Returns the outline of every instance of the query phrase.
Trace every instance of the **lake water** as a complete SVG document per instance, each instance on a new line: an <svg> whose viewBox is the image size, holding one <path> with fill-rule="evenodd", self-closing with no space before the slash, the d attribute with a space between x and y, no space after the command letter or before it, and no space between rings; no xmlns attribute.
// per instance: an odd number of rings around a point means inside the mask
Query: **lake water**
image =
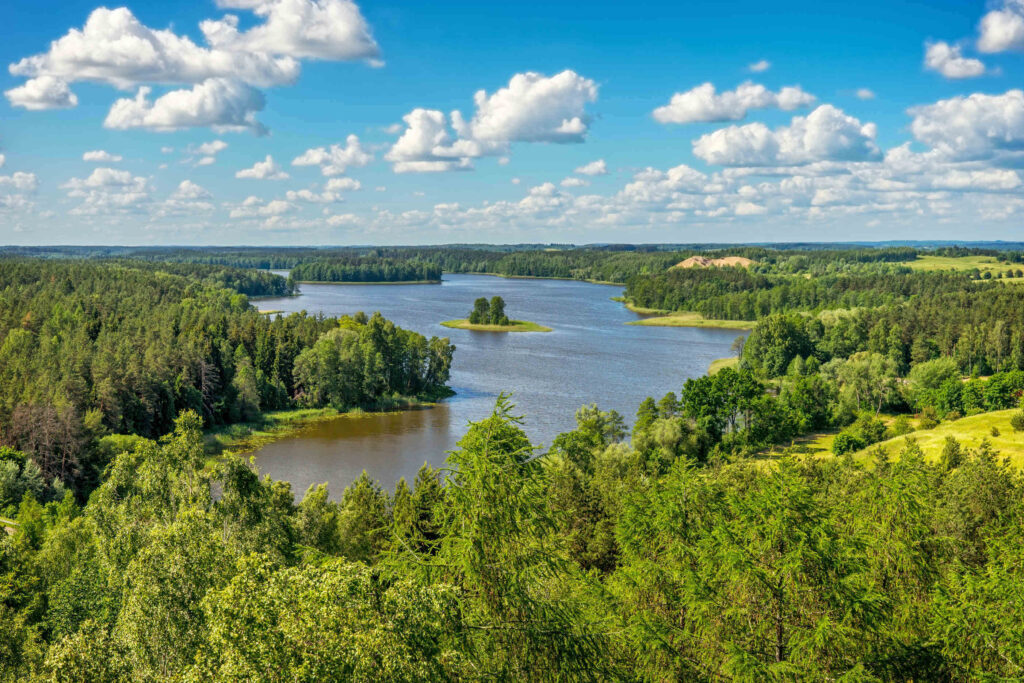
<svg viewBox="0 0 1024 683"><path fill-rule="evenodd" d="M310 484L328 482L334 498L364 470L389 490L401 476L411 482L424 461L439 466L467 428L467 423L489 415L500 392L509 392L534 444L547 445L556 434L573 428L575 411L583 404L597 403L600 408L618 410L630 424L640 402L648 395L659 398L669 391L679 392L685 380L705 374L710 361L730 355L730 347L739 332L732 330L631 326L624 323L640 318L610 298L621 295L622 287L561 280L513 279L473 275L445 275L441 285L302 285L300 296L259 301L260 309L337 315L379 311L398 325L428 336L448 336L456 347L450 384L457 395L430 409L347 417L321 422L263 447L255 455L260 472L291 483L298 498ZM548 333L489 333L443 328L440 321L467 317L475 298L503 296L509 318L533 321L554 329Z"/></svg>

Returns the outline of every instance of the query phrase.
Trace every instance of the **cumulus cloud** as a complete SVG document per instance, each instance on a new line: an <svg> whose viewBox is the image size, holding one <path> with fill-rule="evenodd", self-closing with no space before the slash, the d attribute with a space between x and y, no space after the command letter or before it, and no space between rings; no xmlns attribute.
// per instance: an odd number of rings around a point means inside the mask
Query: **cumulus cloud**
<svg viewBox="0 0 1024 683"><path fill-rule="evenodd" d="M251 10L266 21L246 31L238 31L238 18L230 14L220 20L208 20L201 23L200 27L207 41L213 48L246 53L266 53L303 58L331 60L348 60L377 57L379 49L371 34L370 28L356 4L348 0L218 0L218 5L223 8Z"/></svg>
<svg viewBox="0 0 1024 683"><path fill-rule="evenodd" d="M188 153L200 157L194 161L194 166L206 166L214 164L219 153L228 147L228 143L218 139L203 143L197 146L190 145L187 150ZM182 163L188 163L193 161L194 156L184 160Z"/></svg>
<svg viewBox="0 0 1024 683"><path fill-rule="evenodd" d="M103 150L93 150L84 153L82 159L87 162L108 163L114 163L122 161L123 157L120 155L115 155Z"/></svg>
<svg viewBox="0 0 1024 683"><path fill-rule="evenodd" d="M1019 0L1008 0L1002 8L991 11L982 17L978 27L979 35L977 46L981 52L992 53L1014 50L1024 50L1024 3Z"/></svg>
<svg viewBox="0 0 1024 683"><path fill-rule="evenodd" d="M16 172L10 175L0 176L0 190L15 191L19 193L34 193L38 188L38 179L34 173L20 172Z"/></svg>
<svg viewBox="0 0 1024 683"><path fill-rule="evenodd" d="M327 182L325 189L332 192L353 191L361 190L361 183L357 180L350 178L333 178Z"/></svg>
<svg viewBox="0 0 1024 683"><path fill-rule="evenodd" d="M580 178L571 176L564 179L559 184L563 187L580 187L587 186L590 184L587 180Z"/></svg>
<svg viewBox="0 0 1024 683"><path fill-rule="evenodd" d="M857 98L863 100L870 100L875 99L876 95L871 89L865 88L859 88L854 93Z"/></svg>
<svg viewBox="0 0 1024 683"><path fill-rule="evenodd" d="M949 79L963 79L977 77L983 75L986 69L984 63L974 58L966 58L962 56L962 47L939 41L926 44L924 63L925 68L939 73Z"/></svg>
<svg viewBox="0 0 1024 683"><path fill-rule="evenodd" d="M351 134L346 139L346 145L333 144L328 148L322 147L309 149L291 162L293 166L319 166L324 177L344 174L349 167L364 167L373 160L373 155L365 150L361 145L358 136Z"/></svg>
<svg viewBox="0 0 1024 683"><path fill-rule="evenodd" d="M753 73L761 73L766 71L771 68L771 62L767 60L762 59L747 66L748 70Z"/></svg>
<svg viewBox="0 0 1024 683"><path fill-rule="evenodd" d="M235 207L230 211L229 216L233 219L281 216L292 211L296 208L295 205L287 201L277 199L267 202L261 198L254 196L249 196L239 205Z"/></svg>
<svg viewBox="0 0 1024 683"><path fill-rule="evenodd" d="M213 78L198 84L189 90L175 90L167 93L153 101L148 100L151 88L141 87L134 98L119 99L112 106L104 122L104 127L115 129L128 129L139 128L162 132L168 132L191 127L210 127L221 132L250 130L257 134L265 134L266 130L255 118L256 113L264 108L264 97L260 92L240 82L222 78Z"/></svg>
<svg viewBox="0 0 1024 683"><path fill-rule="evenodd" d="M70 82L83 80L105 82L120 88L129 88L142 83L196 83L216 77L237 79L258 86L282 85L293 82L299 74L299 63L291 57L276 57L267 52L211 49L198 46L187 37L176 35L172 30L157 30L146 27L126 8L109 9L100 7L91 13L82 29L72 29L64 36L52 42L47 52L22 59L9 67L13 75L32 77L51 76Z"/></svg>
<svg viewBox="0 0 1024 683"><path fill-rule="evenodd" d="M914 117L911 125L911 131L918 140L954 159L986 159L1002 153L1018 156L1024 151L1024 90L1012 89L1001 95L989 95L977 93L941 100L933 104L911 108L908 112Z"/></svg>
<svg viewBox="0 0 1024 683"><path fill-rule="evenodd" d="M599 159L574 169L574 173L577 174L591 176L607 175L607 166L604 159Z"/></svg>
<svg viewBox="0 0 1024 683"><path fill-rule="evenodd" d="M403 117L407 128L384 157L393 163L393 168L396 173L414 172L439 172L471 167L468 155L459 160L458 153L452 146L452 137L448 130L446 115L441 111L418 108ZM463 154L477 156L476 149L462 149Z"/></svg>
<svg viewBox="0 0 1024 683"><path fill-rule="evenodd" d="M235 177L241 179L277 180L286 179L290 176L273 160L271 155L267 155L264 161L255 163L252 167L236 172Z"/></svg>
<svg viewBox="0 0 1024 683"><path fill-rule="evenodd" d="M181 182L171 197L178 199L195 200L212 198L212 196L207 190L190 180L186 179Z"/></svg>
<svg viewBox="0 0 1024 683"><path fill-rule="evenodd" d="M598 88L594 81L583 77L570 69L549 78L534 72L517 74L511 78L508 85L489 96L483 89L474 94L476 112L469 126L469 137L476 140L498 143L515 142L581 142L587 134L590 118L584 111L587 104L596 101Z"/></svg>
<svg viewBox="0 0 1024 683"><path fill-rule="evenodd" d="M77 96L71 92L65 80L51 76L45 75L27 81L22 85L9 90L4 93L12 106L34 111L76 107L78 102Z"/></svg>
<svg viewBox="0 0 1024 683"><path fill-rule="evenodd" d="M810 105L816 100L815 96L805 92L798 86L783 87L777 94L760 85L747 81L732 91L716 92L715 86L709 82L682 93L676 93L667 105L655 109L652 114L657 122L683 124L697 122L716 122L744 119L749 109L779 108L787 111Z"/></svg>
<svg viewBox="0 0 1024 683"><path fill-rule="evenodd" d="M597 84L573 71L567 70L550 77L534 72L517 74L510 79L509 84L490 95L481 89L473 96L476 108L473 118L467 121L459 111L453 111L449 118L442 111L417 108L402 118L407 127L384 158L394 163L395 172L436 172L471 168L471 160L484 156L503 156L514 142L574 143L583 141L589 128L590 117L586 112L586 105L597 99Z"/></svg>
<svg viewBox="0 0 1024 683"><path fill-rule="evenodd" d="M91 215L139 212L149 202L151 190L148 179L141 176L133 176L129 171L103 167L93 169L91 174L85 178L72 178L60 187L68 191L68 197L82 199L81 204L70 211L71 215Z"/></svg>
<svg viewBox="0 0 1024 683"><path fill-rule="evenodd" d="M827 160L856 161L877 158L880 153L874 141L878 130L873 123L862 124L859 120L830 105L822 105L805 117L794 117L789 125L772 130L760 123L727 127L702 136L693 143L694 154L708 163L729 166L752 166L795 165Z"/></svg>

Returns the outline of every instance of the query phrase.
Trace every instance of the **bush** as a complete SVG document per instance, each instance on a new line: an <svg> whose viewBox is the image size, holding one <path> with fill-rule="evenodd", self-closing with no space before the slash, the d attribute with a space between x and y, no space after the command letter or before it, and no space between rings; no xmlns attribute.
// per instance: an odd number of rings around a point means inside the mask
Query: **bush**
<svg viewBox="0 0 1024 683"><path fill-rule="evenodd" d="M846 431L838 434L833 441L832 448L832 452L836 455L843 455L857 451L861 449L865 446L864 442L854 434Z"/></svg>
<svg viewBox="0 0 1024 683"><path fill-rule="evenodd" d="M914 430L906 415L899 415L889 427L886 433L887 438L891 438L905 435L913 432Z"/></svg>
<svg viewBox="0 0 1024 683"><path fill-rule="evenodd" d="M1024 410L1023 410L1013 415L1010 419L1010 424L1013 429L1018 432L1024 431Z"/></svg>
<svg viewBox="0 0 1024 683"><path fill-rule="evenodd" d="M961 419L963 416L959 411L953 410L945 414L944 419L948 421L955 421Z"/></svg>
<svg viewBox="0 0 1024 683"><path fill-rule="evenodd" d="M1000 436L1000 432L998 428L995 426L993 426L990 431L990 435L993 437L997 437Z"/></svg>

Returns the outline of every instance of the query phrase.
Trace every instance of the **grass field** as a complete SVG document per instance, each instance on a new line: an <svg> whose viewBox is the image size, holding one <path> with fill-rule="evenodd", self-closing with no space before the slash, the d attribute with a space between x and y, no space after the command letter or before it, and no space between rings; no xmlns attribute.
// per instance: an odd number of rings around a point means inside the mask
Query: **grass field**
<svg viewBox="0 0 1024 683"><path fill-rule="evenodd" d="M443 321L441 325L448 328L487 332L549 332L553 329L528 321L512 320L508 326L484 324L472 324L466 319Z"/></svg>
<svg viewBox="0 0 1024 683"><path fill-rule="evenodd" d="M733 368L737 367L740 358L733 357L731 358L717 359L711 362L708 371L708 375L714 375L726 367Z"/></svg>
<svg viewBox="0 0 1024 683"><path fill-rule="evenodd" d="M1005 272L1008 268L1017 269L1018 264L999 263L995 257L985 256L951 257L924 255L912 261L902 262L914 270L925 271L970 271L976 268L981 272L992 272L993 276L998 272ZM1014 280L1006 280L1010 282Z"/></svg>
<svg viewBox="0 0 1024 683"><path fill-rule="evenodd" d="M626 323L630 325L670 327L687 327L747 330L752 329L756 323L750 321L706 319L701 314L692 312L680 312L667 315L650 317Z"/></svg>
<svg viewBox="0 0 1024 683"><path fill-rule="evenodd" d="M941 454L947 436L955 437L965 449L976 449L986 437L993 448L1017 467L1024 467L1024 432L1015 432L1010 425L1010 418L1020 409L1011 409L979 414L954 421L941 423L932 430L915 431L912 435L928 458L938 458ZM888 440L856 453L854 457L866 457L869 450L882 446L891 456L896 456L905 445L906 435ZM999 436L992 436L992 427L998 430Z"/></svg>

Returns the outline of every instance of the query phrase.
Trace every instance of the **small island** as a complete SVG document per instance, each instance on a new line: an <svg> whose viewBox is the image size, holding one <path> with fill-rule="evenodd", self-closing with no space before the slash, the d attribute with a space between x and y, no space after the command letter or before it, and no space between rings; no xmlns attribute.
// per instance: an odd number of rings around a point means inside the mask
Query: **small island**
<svg viewBox="0 0 1024 683"><path fill-rule="evenodd" d="M494 296L488 301L484 296L475 300L473 309L468 318L441 322L442 326L450 328L489 332L551 332L550 328L528 321L510 320L505 312L505 303L501 296Z"/></svg>

